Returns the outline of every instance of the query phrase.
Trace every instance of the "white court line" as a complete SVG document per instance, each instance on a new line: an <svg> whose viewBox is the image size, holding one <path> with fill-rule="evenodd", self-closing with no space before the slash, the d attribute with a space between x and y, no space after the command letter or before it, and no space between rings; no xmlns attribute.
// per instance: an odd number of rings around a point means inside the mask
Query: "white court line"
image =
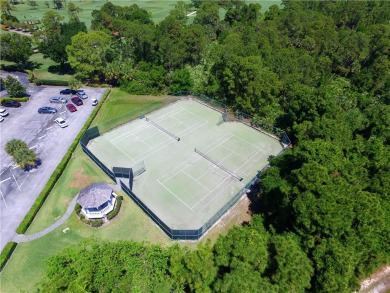
<svg viewBox="0 0 390 293"><path fill-rule="evenodd" d="M182 200L174 193L164 185L159 182L165 189L173 195L180 201L188 208L193 212L196 214L192 209L191 207L190 207Z"/></svg>
<svg viewBox="0 0 390 293"><path fill-rule="evenodd" d="M118 147L114 144L109 141L110 143L120 151L128 158L134 162L137 162L134 160L130 157Z"/></svg>
<svg viewBox="0 0 390 293"><path fill-rule="evenodd" d="M220 146L228 150L233 154L234 154L239 157L245 160L246 160L246 158L240 155L234 151L224 145L222 145ZM249 155L252 156L252 154ZM256 151L255 152L256 154Z"/></svg>
<svg viewBox="0 0 390 293"><path fill-rule="evenodd" d="M203 187L209 192L211 192L211 190L199 182L195 179L189 174L187 172L183 170L182 172L192 179L192 180L196 182Z"/></svg>
<svg viewBox="0 0 390 293"><path fill-rule="evenodd" d="M245 142L250 145L251 145L257 149L261 152L264 152L264 150L251 143L244 139L236 136L234 134L233 136Z"/></svg>
<svg viewBox="0 0 390 293"><path fill-rule="evenodd" d="M163 181L165 182L174 176L181 171L185 170L187 168L191 165L195 163L201 159L203 157L196 155L196 158L194 162L188 164L188 166L184 168L179 169L179 170L172 175L170 176L165 180ZM223 139L230 134L231 136L231 133L228 133L226 134L220 138L215 142L213 143L216 143L222 139ZM175 167L172 171L176 169L177 169L183 165L183 164L188 163L188 160ZM158 181L165 177L169 175L170 174L166 174L157 179L157 181ZM214 148L210 149L212 150L219 145L218 143ZM203 176L202 174L201 177ZM229 139L228 137L227 139Z"/></svg>

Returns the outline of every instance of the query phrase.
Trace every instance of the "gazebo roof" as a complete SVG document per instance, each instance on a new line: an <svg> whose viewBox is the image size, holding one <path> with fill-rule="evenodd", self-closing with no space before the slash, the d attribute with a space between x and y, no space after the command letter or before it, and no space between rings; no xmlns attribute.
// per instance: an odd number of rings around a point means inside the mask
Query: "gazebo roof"
<svg viewBox="0 0 390 293"><path fill-rule="evenodd" d="M108 184L102 183L92 183L92 184L80 191L79 195L78 196L77 201L81 206L83 208L97 208L106 202L110 199L112 193L112 189Z"/></svg>

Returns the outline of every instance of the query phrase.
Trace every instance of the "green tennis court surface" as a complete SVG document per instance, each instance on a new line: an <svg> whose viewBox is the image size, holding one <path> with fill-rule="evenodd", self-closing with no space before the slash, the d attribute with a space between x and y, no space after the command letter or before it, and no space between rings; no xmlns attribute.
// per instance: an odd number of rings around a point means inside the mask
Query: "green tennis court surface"
<svg viewBox="0 0 390 293"><path fill-rule="evenodd" d="M123 167L130 168L145 163L146 172L134 178L133 191L162 221L172 229L198 229L205 223L239 191L268 163L267 158L271 155L277 155L283 148L277 140L242 123L236 122L226 122L217 126L222 114L193 100L186 100L174 103L147 115L148 121L144 118L135 120L91 140L88 146L92 153L108 167ZM212 160L215 164L195 151L195 148ZM237 177L231 176L233 172ZM242 181L236 179L243 177Z"/></svg>

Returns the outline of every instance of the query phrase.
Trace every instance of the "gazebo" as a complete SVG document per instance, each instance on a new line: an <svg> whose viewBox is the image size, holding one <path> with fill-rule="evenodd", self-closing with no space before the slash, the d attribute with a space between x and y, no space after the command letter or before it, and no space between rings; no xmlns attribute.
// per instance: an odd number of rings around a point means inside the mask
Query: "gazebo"
<svg viewBox="0 0 390 293"><path fill-rule="evenodd" d="M103 218L110 212L114 209L114 207L116 200L116 196L112 189L108 184L102 183L92 183L92 184L80 191L76 201L80 204L82 213L89 219Z"/></svg>

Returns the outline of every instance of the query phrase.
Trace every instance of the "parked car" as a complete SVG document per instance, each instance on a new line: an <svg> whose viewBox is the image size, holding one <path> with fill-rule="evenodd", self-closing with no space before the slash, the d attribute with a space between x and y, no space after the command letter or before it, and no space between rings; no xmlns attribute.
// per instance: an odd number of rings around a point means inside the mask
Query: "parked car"
<svg viewBox="0 0 390 293"><path fill-rule="evenodd" d="M63 89L65 90L61 90L60 93L61 94L67 95L72 94L76 94L77 92L77 91L69 89Z"/></svg>
<svg viewBox="0 0 390 293"><path fill-rule="evenodd" d="M57 109L52 107L46 106L44 107L42 107L38 109L38 113L42 114L43 113L56 113L57 111Z"/></svg>
<svg viewBox="0 0 390 293"><path fill-rule="evenodd" d="M66 105L67 109L71 112L73 112L77 111L77 108L71 103L70 103Z"/></svg>
<svg viewBox="0 0 390 293"><path fill-rule="evenodd" d="M63 103L63 104L68 102L68 99L67 99L63 97L53 97L51 98L50 99L50 103Z"/></svg>
<svg viewBox="0 0 390 293"><path fill-rule="evenodd" d="M0 117L4 117L10 114L8 112L6 109L0 108Z"/></svg>
<svg viewBox="0 0 390 293"><path fill-rule="evenodd" d="M1 105L5 107L10 107L17 108L21 106L21 103L13 100L5 100L7 101L3 101L2 100Z"/></svg>
<svg viewBox="0 0 390 293"><path fill-rule="evenodd" d="M84 91L79 91L75 94L80 98L85 99L89 98L88 97Z"/></svg>
<svg viewBox="0 0 390 293"><path fill-rule="evenodd" d="M53 121L62 128L66 127L68 126L67 122L62 118L60 117L56 119Z"/></svg>
<svg viewBox="0 0 390 293"><path fill-rule="evenodd" d="M1 123L4 119L3 116L0 116L0 121Z"/></svg>
<svg viewBox="0 0 390 293"><path fill-rule="evenodd" d="M96 106L98 104L98 100L97 99L93 99L92 102L92 106Z"/></svg>
<svg viewBox="0 0 390 293"><path fill-rule="evenodd" d="M78 97L75 97L71 98L71 101L78 106L79 106L83 105L83 101Z"/></svg>

